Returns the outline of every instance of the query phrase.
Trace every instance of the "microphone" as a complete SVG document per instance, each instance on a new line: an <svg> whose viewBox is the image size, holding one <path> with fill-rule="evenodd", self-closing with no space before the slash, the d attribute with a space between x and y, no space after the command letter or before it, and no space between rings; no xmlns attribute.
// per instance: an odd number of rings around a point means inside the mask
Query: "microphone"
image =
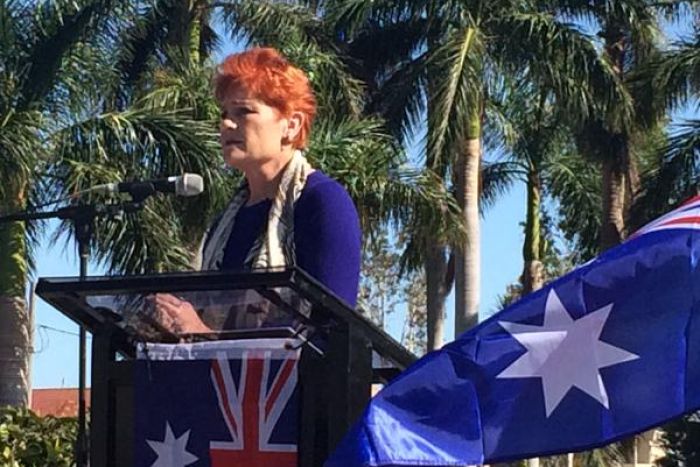
<svg viewBox="0 0 700 467"><path fill-rule="evenodd" d="M151 180L127 182L112 183L97 185L79 193L82 194L90 192L102 194L123 193L129 193L135 198L145 198L157 192L166 193L173 193L179 196L195 196L202 193L204 186L203 179L199 174L185 173L183 175Z"/></svg>

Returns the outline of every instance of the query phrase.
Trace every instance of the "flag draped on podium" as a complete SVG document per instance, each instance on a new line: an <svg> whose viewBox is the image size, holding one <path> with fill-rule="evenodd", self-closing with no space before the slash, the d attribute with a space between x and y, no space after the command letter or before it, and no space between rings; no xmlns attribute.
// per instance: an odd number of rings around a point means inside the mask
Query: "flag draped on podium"
<svg viewBox="0 0 700 467"><path fill-rule="evenodd" d="M500 312L436 352L426 355L393 381L373 399L359 421L327 462L326 467L387 466L455 466L499 462L598 447L650 428L700 406L700 198L696 198L640 230L631 239Z"/></svg>
<svg viewBox="0 0 700 467"><path fill-rule="evenodd" d="M297 467L298 402L297 379L298 351L284 349L285 339L265 339L260 340L217 342L190 344L148 344L140 349L140 358L136 363L134 392L135 402L135 466L163 467L206 466L264 466Z"/></svg>

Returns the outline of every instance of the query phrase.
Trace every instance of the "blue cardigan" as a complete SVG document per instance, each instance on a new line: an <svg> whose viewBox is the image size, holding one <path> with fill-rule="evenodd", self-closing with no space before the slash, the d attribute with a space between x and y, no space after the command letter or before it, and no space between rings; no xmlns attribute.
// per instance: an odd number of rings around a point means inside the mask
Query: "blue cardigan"
<svg viewBox="0 0 700 467"><path fill-rule="evenodd" d="M361 258L361 233L357 211L350 197L344 188L336 181L319 171L315 171L310 176L295 206L294 219L295 252L298 266L307 272L352 306L356 306ZM271 200L264 200L254 205L242 207L237 214L233 230L225 247L222 270L241 270L248 252L257 238L266 226Z"/></svg>

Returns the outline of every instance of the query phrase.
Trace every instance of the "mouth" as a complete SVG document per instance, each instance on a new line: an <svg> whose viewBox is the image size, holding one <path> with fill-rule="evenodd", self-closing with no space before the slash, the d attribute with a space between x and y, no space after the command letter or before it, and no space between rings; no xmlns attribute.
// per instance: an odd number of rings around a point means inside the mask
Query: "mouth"
<svg viewBox="0 0 700 467"><path fill-rule="evenodd" d="M241 140L226 140L223 142L223 146L228 146L239 145L243 144Z"/></svg>

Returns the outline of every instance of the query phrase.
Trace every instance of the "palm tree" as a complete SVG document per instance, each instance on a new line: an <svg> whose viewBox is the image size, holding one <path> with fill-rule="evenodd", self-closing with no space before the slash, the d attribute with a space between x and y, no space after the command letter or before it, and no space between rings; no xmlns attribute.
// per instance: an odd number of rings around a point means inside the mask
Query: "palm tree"
<svg viewBox="0 0 700 467"><path fill-rule="evenodd" d="M524 227L525 236L522 249L523 269L520 279L519 294L525 295L542 287L547 279L543 261L548 246L542 235L544 231L542 204L543 197L547 194L558 201L570 201L563 194L573 186L579 188L585 185L592 174L592 170L584 170L576 163L579 158L567 127L562 123L563 117L558 113L556 103L547 91L535 89L526 82L514 83L504 80L500 87L489 91L491 107L488 112L491 122L486 129L485 147L495 153L502 153L506 156L499 161L486 164L484 171L487 193L494 189L489 185L496 183L496 188L501 192L516 180L526 184L526 213ZM490 203L494 202L494 195L485 199Z"/></svg>
<svg viewBox="0 0 700 467"><path fill-rule="evenodd" d="M76 73L65 67L63 63L77 58L82 41L99 30L104 23L107 13L114 9L113 2L107 0L42 2L38 4L3 0L0 4L0 125L0 174L5 182L0 190L0 212L7 213L23 210L35 204L37 181L36 174L46 162L50 153L47 143L47 129L51 127L60 101L78 81ZM4 246L0 254L0 311L4 323L0 339L0 404L26 405L29 385L27 370L31 351L31 334L25 299L27 279L32 266L31 245L37 234L36 229L16 222L0 225L0 241Z"/></svg>
<svg viewBox="0 0 700 467"><path fill-rule="evenodd" d="M588 158L600 164L602 177L601 227L598 235L599 249L604 250L619 243L629 231L626 225L632 204L640 189L639 163L639 150L646 144L644 136L662 125L663 107L654 97L663 92L661 88L642 87L635 84L635 70L645 67L645 63L656 59L659 55L657 48L659 35L658 20L661 14L676 14L685 1L651 2L640 0L627 0L620 2L593 2L575 1L553 2L548 6L563 15L581 20L593 25L602 41L600 54L612 64L615 75L631 96L634 110L628 117L618 114L613 106L610 112L593 116L577 126L579 148Z"/></svg>
<svg viewBox="0 0 700 467"><path fill-rule="evenodd" d="M669 131L670 136L656 156L649 170L643 172L642 190L633 210L633 225L638 226L661 214L685 199L698 193L699 174L696 161L700 151L700 119L691 118L672 125ZM634 85L657 89L662 101L672 110L680 109L694 98L700 97L700 33L696 32L694 38L679 41L669 52L652 61L639 71L632 81Z"/></svg>
<svg viewBox="0 0 700 467"><path fill-rule="evenodd" d="M141 13L131 5L107 0L34 2L0 1L0 23L2 27L0 54L0 173L8 182L0 190L0 212L5 213L36 206L47 200L62 197L94 183L119 180L126 176L138 176L141 161L150 156L150 169L161 174L212 167L210 155L217 153L212 128L181 111L167 110L157 103L164 95L143 93L136 98L139 104L126 111L112 105L106 97L120 74L111 66L116 36L123 23ZM9 247L0 252L0 301L6 322L0 340L0 361L9 363L0 365L0 402L21 405L27 403L27 363L31 348L29 323L24 298L27 277L32 263L31 246L37 231L18 223L1 226L0 239ZM149 205L143 215L155 229L161 228L159 240L148 243L128 243L129 248L111 258L111 269L151 270L186 264L190 256L176 243L169 244L168 219L171 212L191 208L188 204L175 206L162 217ZM97 247L109 234L127 244L129 230L115 223L98 230Z"/></svg>
<svg viewBox="0 0 700 467"><path fill-rule="evenodd" d="M597 54L589 38L572 26L563 23L551 13L539 11L534 3L505 1L489 2L388 2L368 1L326 2L328 13L342 24L344 33L351 43L365 44L384 39L388 57L375 48L366 52L367 62L379 65L373 74L378 85L376 108L394 119L394 127L401 131L411 130L427 113L427 130L426 164L452 184L466 225L468 242L452 245L450 256L456 256L456 332L461 332L475 323L478 309L479 247L478 208L483 108L488 105L484 89L499 76L520 70L523 78L552 89L559 103L576 115L591 115L613 97L625 101L612 70ZM428 283L440 284L440 280L431 281L432 270L444 278L448 256L438 242L426 251L435 253L427 265ZM429 314L441 314L429 304Z"/></svg>

